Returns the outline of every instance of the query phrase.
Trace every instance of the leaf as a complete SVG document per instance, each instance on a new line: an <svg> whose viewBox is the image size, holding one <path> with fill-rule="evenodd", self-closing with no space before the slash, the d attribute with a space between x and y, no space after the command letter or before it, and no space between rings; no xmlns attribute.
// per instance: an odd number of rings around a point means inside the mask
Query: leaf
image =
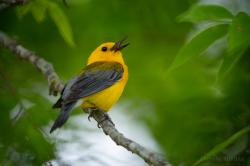
<svg viewBox="0 0 250 166"><path fill-rule="evenodd" d="M52 19L56 25L61 35L66 42L67 43L71 46L73 47L75 45L74 43L72 30L69 22L67 17L61 9L57 4L51 1L45 0L35 0L30 2L26 5L26 6L18 10L17 9L17 13L20 18L22 17L30 11L32 12L33 16L36 20L37 22L41 22L45 19L46 13L47 8L49 13L49 14Z"/></svg>
<svg viewBox="0 0 250 166"><path fill-rule="evenodd" d="M233 16L228 10L221 6L215 5L193 5L189 10L182 14L177 18L177 20L182 21L192 22L196 22L210 20L216 21L219 20L230 19L230 21L233 17Z"/></svg>
<svg viewBox="0 0 250 166"><path fill-rule="evenodd" d="M17 9L17 14L18 18L22 18L24 16L30 11L32 6L32 2L29 2L29 3L21 7L19 6Z"/></svg>
<svg viewBox="0 0 250 166"><path fill-rule="evenodd" d="M37 22L41 22L45 19L46 13L46 7L47 7L43 0L34 0L32 1L31 1L27 4L26 5L21 7L17 9L17 15L20 19L21 18L27 14L27 13L31 11L33 15L33 16Z"/></svg>
<svg viewBox="0 0 250 166"><path fill-rule="evenodd" d="M230 72L233 67L238 61L249 45L250 43L250 17L246 14L242 12L238 14L237 15L233 20L232 23L229 28L228 39L228 53L224 58L224 60L222 66L220 67L219 76L220 79Z"/></svg>
<svg viewBox="0 0 250 166"><path fill-rule="evenodd" d="M244 48L249 45L250 41L250 17L246 14L242 12L240 12L233 20L231 25L229 28L229 33L228 42L229 52L233 52L241 49Z"/></svg>
<svg viewBox="0 0 250 166"><path fill-rule="evenodd" d="M41 22L45 19L46 13L46 3L43 2L43 0L34 0L36 1L31 1L33 2L32 5L31 9L33 16L39 24Z"/></svg>
<svg viewBox="0 0 250 166"><path fill-rule="evenodd" d="M232 69L237 63L240 58L241 58L242 54L246 51L247 47L240 50L237 52L226 55L225 55L222 65L220 67L218 74L218 80L216 81L219 81L223 79Z"/></svg>
<svg viewBox="0 0 250 166"><path fill-rule="evenodd" d="M235 142L236 141L241 137L250 131L250 126L247 126L236 133L223 142L217 145L210 151L202 157L196 162L192 165L195 166L199 165L202 162L206 160L210 159L215 156L228 146Z"/></svg>
<svg viewBox="0 0 250 166"><path fill-rule="evenodd" d="M69 45L73 47L75 45L74 43L72 31L70 24L66 16L59 6L57 4L50 1L47 1L49 13L52 19L56 25L59 31L63 38Z"/></svg>
<svg viewBox="0 0 250 166"><path fill-rule="evenodd" d="M220 24L208 28L204 30L195 36L190 42L183 46L177 55L171 66L169 70L175 69L176 68L182 65L187 61L194 57L199 55L204 51L213 43L217 40L222 37L227 33L228 25L226 24Z"/></svg>

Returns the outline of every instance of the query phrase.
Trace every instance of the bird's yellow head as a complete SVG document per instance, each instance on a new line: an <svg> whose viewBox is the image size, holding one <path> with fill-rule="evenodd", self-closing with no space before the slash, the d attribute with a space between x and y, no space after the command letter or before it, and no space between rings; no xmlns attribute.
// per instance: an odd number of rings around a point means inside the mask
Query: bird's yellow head
<svg viewBox="0 0 250 166"><path fill-rule="evenodd" d="M104 43L97 47L91 54L88 59L88 65L95 62L102 61L113 61L118 62L122 64L124 64L124 61L122 55L121 50L127 46L128 46L128 42L127 44L123 44L126 38L123 39L115 43L114 42L110 42Z"/></svg>

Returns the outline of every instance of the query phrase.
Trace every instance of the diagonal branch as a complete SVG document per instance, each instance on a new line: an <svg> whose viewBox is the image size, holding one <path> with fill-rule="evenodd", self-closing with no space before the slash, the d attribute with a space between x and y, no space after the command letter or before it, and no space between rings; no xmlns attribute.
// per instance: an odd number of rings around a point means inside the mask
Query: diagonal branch
<svg viewBox="0 0 250 166"><path fill-rule="evenodd" d="M107 118L104 116L106 116L104 112L100 110L95 110L94 114L93 112L93 117L100 125L104 133L110 137L116 144L122 146L128 150L129 151L136 154L141 157L144 161L150 165L159 166L170 166L170 164L165 161L162 156L156 153L150 151L141 145L134 141L125 137L124 135L117 130L112 122L113 121L107 120L103 121L103 119Z"/></svg>
<svg viewBox="0 0 250 166"><path fill-rule="evenodd" d="M48 81L49 87L49 94L52 95L56 96L58 92L60 92L63 88L64 86L56 73L52 65L42 58L38 56L33 52L25 48L21 45L17 43L14 39L12 39L9 37L4 33L0 31L0 45L8 49L19 58L23 60L29 61L32 65L38 69L44 75Z"/></svg>
<svg viewBox="0 0 250 166"><path fill-rule="evenodd" d="M63 85L58 76L54 70L52 65L48 62L34 53L28 50L22 46L17 43L14 39L12 39L2 32L0 32L0 45L8 49L14 54L21 59L23 59L29 62L39 70L47 79L49 84L50 90L50 94L56 95L58 91L59 92L63 89ZM127 138L115 128L115 126L109 121L108 120L104 121L102 120L106 117L105 113L99 110L100 111L96 111L92 114L94 119L99 123L101 124L101 127L104 133L110 137L116 144L122 146L128 150L129 151L136 154L140 157L146 162L150 165L159 166L170 166L170 164L165 161L162 157L162 156L156 153L150 151L144 147L132 140Z"/></svg>

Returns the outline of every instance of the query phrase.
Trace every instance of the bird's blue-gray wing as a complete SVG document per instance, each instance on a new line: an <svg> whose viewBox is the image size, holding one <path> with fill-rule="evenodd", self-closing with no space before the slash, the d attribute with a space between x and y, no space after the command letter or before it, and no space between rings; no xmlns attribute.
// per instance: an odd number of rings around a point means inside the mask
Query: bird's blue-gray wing
<svg viewBox="0 0 250 166"><path fill-rule="evenodd" d="M121 64L116 62L97 62L90 65L89 65L85 68L83 73L79 76L75 77L68 82L63 91L61 95L61 97L55 105L60 106L61 110L61 112L51 129L50 133L51 132L57 128L60 127L65 123L69 116L69 113L72 109L76 102L80 99L91 95L101 91L111 86L122 78L123 72L123 68Z"/></svg>
<svg viewBox="0 0 250 166"><path fill-rule="evenodd" d="M75 100L91 95L107 88L111 86L122 78L123 72L123 68L121 64L114 62L97 62L86 67L86 68L82 75L81 74L71 87L70 90L70 95L66 97L68 101Z"/></svg>

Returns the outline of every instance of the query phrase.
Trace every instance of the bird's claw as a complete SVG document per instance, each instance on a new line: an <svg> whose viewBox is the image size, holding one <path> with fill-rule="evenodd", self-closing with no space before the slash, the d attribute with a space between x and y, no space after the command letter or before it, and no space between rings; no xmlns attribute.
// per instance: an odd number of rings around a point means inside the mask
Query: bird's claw
<svg viewBox="0 0 250 166"><path fill-rule="evenodd" d="M88 108L87 111L88 114L89 112L88 119L90 122L92 117L93 119L94 111L98 109L96 108Z"/></svg>
<svg viewBox="0 0 250 166"><path fill-rule="evenodd" d="M93 116L93 111L91 111L88 116L88 120L91 121L91 119Z"/></svg>
<svg viewBox="0 0 250 166"><path fill-rule="evenodd" d="M102 127L102 123L107 120L114 126L115 126L115 125L107 113L104 113L104 118L102 120L98 122L97 127L100 128Z"/></svg>
<svg viewBox="0 0 250 166"><path fill-rule="evenodd" d="M97 127L100 128L102 127L102 123L107 120L114 126L115 126L115 125L107 113L102 110L99 111L103 112L103 116L104 115L102 120L101 120L97 123ZM88 118L89 121L91 121L91 117L92 119L96 110L97 112L98 108L94 107L93 108L89 108L85 109L85 112L89 113Z"/></svg>

